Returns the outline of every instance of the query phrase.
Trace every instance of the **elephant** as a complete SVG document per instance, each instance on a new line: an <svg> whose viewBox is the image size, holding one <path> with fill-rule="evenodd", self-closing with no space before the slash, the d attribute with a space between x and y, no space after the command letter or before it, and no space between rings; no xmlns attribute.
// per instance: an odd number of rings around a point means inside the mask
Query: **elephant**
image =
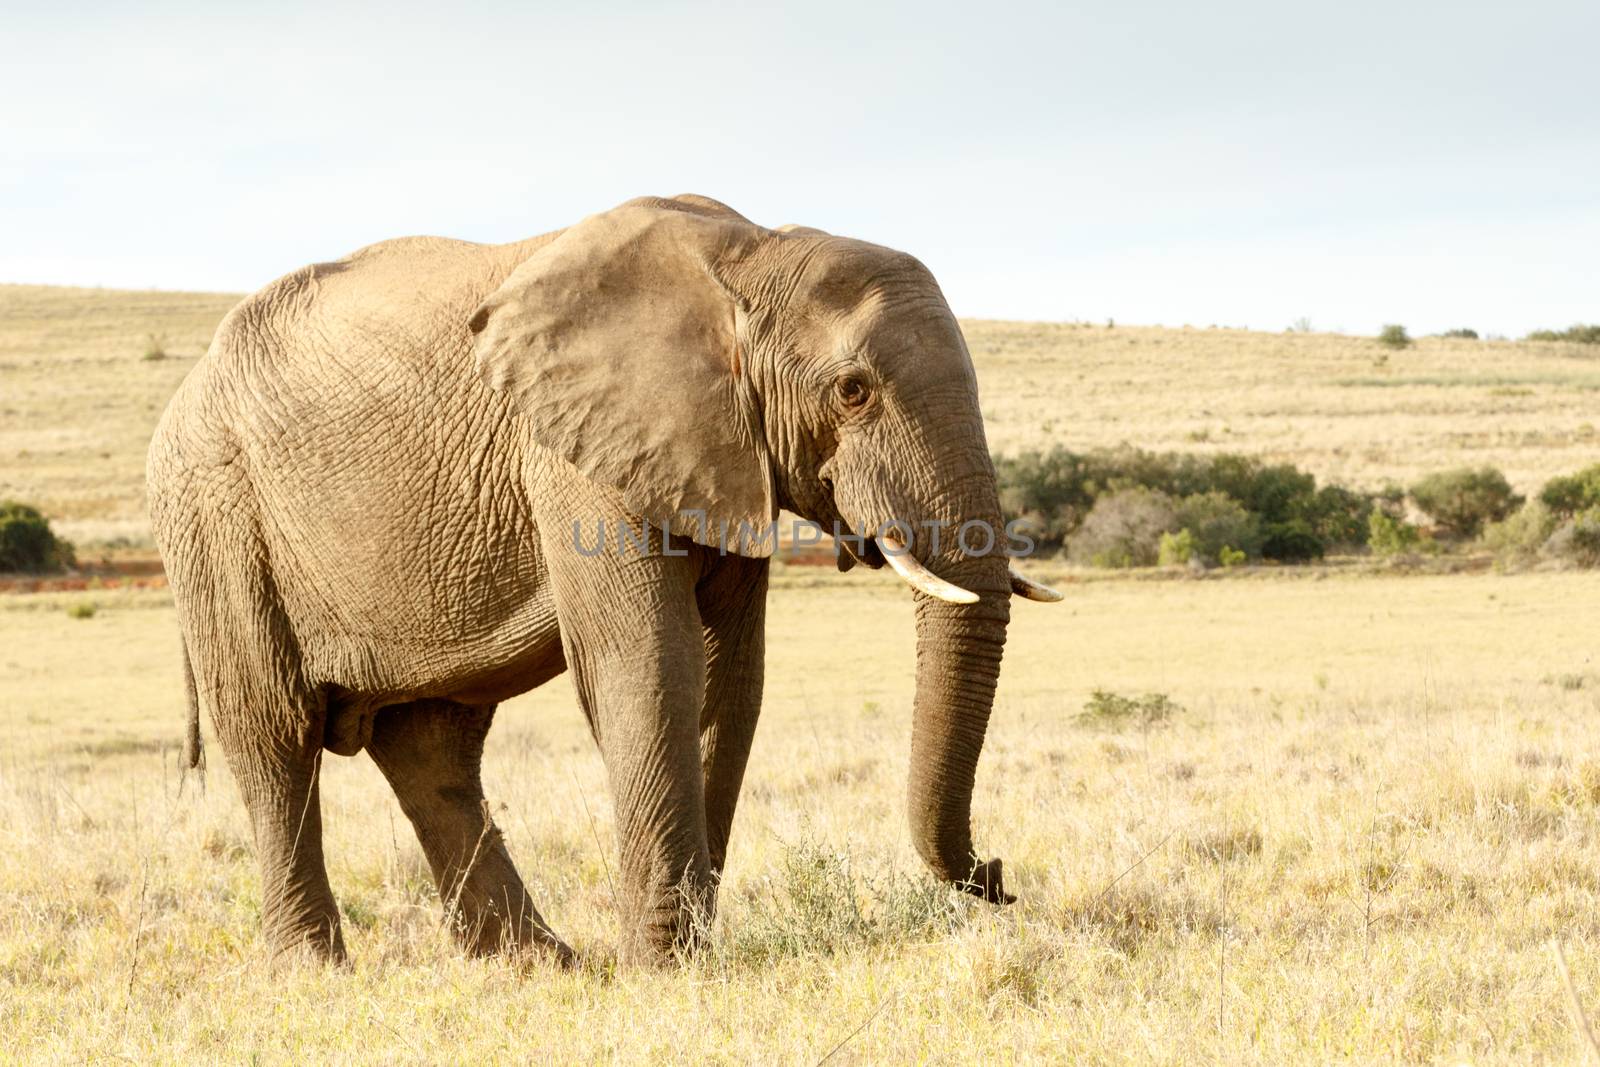
<svg viewBox="0 0 1600 1067"><path fill-rule="evenodd" d="M484 801L479 762L497 704L569 672L614 796L620 854L621 959L649 964L694 947L712 910L761 702L771 524L782 509L841 532L840 568L893 566L914 588L917 647L908 800L912 843L935 876L992 902L1007 902L1000 860L979 860L969 825L975 771L991 711L1013 596L1060 598L1014 572L1004 551L968 552L929 531L1002 521L971 357L934 276L911 255L807 227L765 228L706 196L634 199L552 233L498 246L425 236L387 241L288 274L233 307L163 413L147 456L150 516L179 616L189 707L188 764L200 764L199 709L205 709L249 813L262 880L262 935L269 957L348 958L324 861L318 783L323 754L370 753L411 821L464 951L574 960L530 899ZM632 552L586 546L601 525L633 532Z"/></svg>

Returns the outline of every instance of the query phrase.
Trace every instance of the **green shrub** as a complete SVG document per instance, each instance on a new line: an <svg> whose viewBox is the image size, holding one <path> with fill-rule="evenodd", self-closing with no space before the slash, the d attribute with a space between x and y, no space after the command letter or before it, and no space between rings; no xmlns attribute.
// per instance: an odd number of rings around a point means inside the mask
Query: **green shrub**
<svg viewBox="0 0 1600 1067"><path fill-rule="evenodd" d="M1193 554L1208 566L1220 564L1220 554L1226 546L1241 550L1250 558L1260 554L1263 541L1259 520L1236 500L1217 490L1185 496L1175 507L1176 521L1181 531L1190 535L1189 544Z"/></svg>
<svg viewBox="0 0 1600 1067"><path fill-rule="evenodd" d="M1270 524L1265 528L1261 554L1266 558L1285 562L1307 562L1323 558L1325 551L1325 545L1308 520L1294 517L1286 522Z"/></svg>
<svg viewBox="0 0 1600 1067"><path fill-rule="evenodd" d="M1222 567L1229 568L1245 563L1249 557L1246 552L1225 545L1219 553L1219 562Z"/></svg>
<svg viewBox="0 0 1600 1067"><path fill-rule="evenodd" d="M1586 568L1600 568L1600 507L1595 507L1580 513L1560 525L1546 543L1544 550L1550 557Z"/></svg>
<svg viewBox="0 0 1600 1067"><path fill-rule="evenodd" d="M1548 481L1540 491L1539 500L1558 516L1570 517L1581 511L1600 506L1600 464L1595 464L1571 475L1559 476Z"/></svg>
<svg viewBox="0 0 1600 1067"><path fill-rule="evenodd" d="M1148 727L1165 723L1183 709L1163 693L1148 693L1138 697L1126 697L1110 691L1095 689L1076 720L1080 725L1116 728L1130 724Z"/></svg>
<svg viewBox="0 0 1600 1067"><path fill-rule="evenodd" d="M1531 341L1563 341L1587 344L1600 344L1600 324L1576 324L1563 331L1541 330L1530 332L1525 339Z"/></svg>
<svg viewBox="0 0 1600 1067"><path fill-rule="evenodd" d="M1411 488L1410 495L1417 505L1441 527L1460 537L1475 537L1486 523L1502 521L1521 504L1521 498L1514 494L1504 475L1493 467L1485 466L1477 469L1464 467L1427 476Z"/></svg>
<svg viewBox="0 0 1600 1067"><path fill-rule="evenodd" d="M1372 502L1374 507L1383 511L1393 518L1403 518L1406 511L1405 503L1407 494L1403 487L1394 483L1389 483L1382 489L1372 495Z"/></svg>
<svg viewBox="0 0 1600 1067"><path fill-rule="evenodd" d="M1439 337L1450 339L1464 339L1475 340L1479 339L1479 334L1475 330L1468 328L1457 328L1444 331Z"/></svg>
<svg viewBox="0 0 1600 1067"><path fill-rule="evenodd" d="M1163 566L1185 565L1196 558L1195 538L1189 529L1181 529L1175 533L1169 532L1161 534L1158 546L1158 564Z"/></svg>
<svg viewBox="0 0 1600 1067"><path fill-rule="evenodd" d="M68 617L77 620L83 620L92 618L97 614L98 606L94 601L80 601L70 605L66 610Z"/></svg>
<svg viewBox="0 0 1600 1067"><path fill-rule="evenodd" d="M1379 343L1393 349L1402 349L1411 345L1413 341L1403 325L1395 324L1384 325L1377 338Z"/></svg>
<svg viewBox="0 0 1600 1067"><path fill-rule="evenodd" d="M739 926L727 938L707 939L707 946L724 966L759 966L799 956L829 956L877 945L894 945L946 936L960 923L960 903L941 882L895 870L875 871L844 853L804 838L781 849L775 869L757 878L746 900Z"/></svg>
<svg viewBox="0 0 1600 1067"><path fill-rule="evenodd" d="M1519 511L1499 522L1489 524L1484 530L1483 541L1501 564L1520 565L1531 563L1539 557L1545 545L1559 524L1558 518L1541 499L1529 500Z"/></svg>
<svg viewBox="0 0 1600 1067"><path fill-rule="evenodd" d="M1329 485L1318 489L1310 501L1304 516L1311 524L1314 532L1327 546L1359 546L1365 543L1368 530L1368 517L1382 498L1356 492L1341 486Z"/></svg>
<svg viewBox="0 0 1600 1067"><path fill-rule="evenodd" d="M1024 523L1021 531L1034 539L1041 554L1050 554L1060 549L1069 535L1075 531L1092 508L1099 488L1094 482L1088 459L1058 446L1048 452L1028 451L1013 457L994 457L1002 509L1006 515Z"/></svg>
<svg viewBox="0 0 1600 1067"><path fill-rule="evenodd" d="M1375 505L1397 508L1404 494L1396 489L1394 501L1336 486L1318 487L1314 476L1289 464L1267 464L1256 458L1235 454L1204 456L1149 452L1125 446L1079 454L1062 448L994 458L1003 512L1047 554L1072 541L1098 501L1114 493L1140 488L1159 492L1178 502L1197 496L1230 499L1249 517L1241 521L1237 512L1227 508L1226 522L1240 524L1236 531L1211 533L1188 515L1162 533L1190 529L1206 563L1219 562L1222 544L1258 557L1291 562L1321 557L1330 545L1363 545L1367 532L1367 516ZM1159 531L1151 542L1152 560L1159 551Z"/></svg>
<svg viewBox="0 0 1600 1067"><path fill-rule="evenodd" d="M1175 530L1175 512L1171 498L1160 491L1140 487L1114 492L1099 499L1069 542L1069 557L1075 561L1099 567L1118 568L1155 565L1158 560L1161 535Z"/></svg>
<svg viewBox="0 0 1600 1067"><path fill-rule="evenodd" d="M1394 556L1415 551L1420 541L1420 534L1416 527L1381 510L1374 510L1369 517L1368 548L1377 556Z"/></svg>
<svg viewBox="0 0 1600 1067"><path fill-rule="evenodd" d="M11 501L0 501L0 571L43 572L57 572L75 563L71 544L56 537L41 513L30 506Z"/></svg>

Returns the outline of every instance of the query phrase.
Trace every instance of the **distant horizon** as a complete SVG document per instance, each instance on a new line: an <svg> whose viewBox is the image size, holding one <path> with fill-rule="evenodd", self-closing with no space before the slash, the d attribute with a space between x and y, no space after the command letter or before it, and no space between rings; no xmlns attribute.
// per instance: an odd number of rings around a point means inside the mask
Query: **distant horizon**
<svg viewBox="0 0 1600 1067"><path fill-rule="evenodd" d="M1138 321L1098 320L1083 318L1047 319L966 314L952 308L959 321L992 322L1028 325L1070 326L1084 328L1112 328L1245 332L1263 334L1308 334L1349 337L1360 339L1375 337L1377 330L1367 333L1331 326L1324 327L1312 320L1308 329L1295 322L1281 328L1231 323L1173 323ZM67 289L124 293L155 293L198 296L217 296L243 299L255 291L205 288L192 289L155 286L88 285L68 283L17 281L0 281L0 286ZM1414 339L1440 337L1449 330L1474 329L1470 326L1456 326L1423 333L1404 322L1396 324L1403 326ZM1509 335L1479 330L1477 340L1500 342L1516 342L1526 340L1526 335ZM1526 333L1544 330L1561 331L1590 323L1578 321L1534 328Z"/></svg>
<svg viewBox="0 0 1600 1067"><path fill-rule="evenodd" d="M1387 5L1365 0L1327 10L1236 0L1205 8L1152 1L1116 8L1022 2L977 20L957 4L816 2L798 10L616 0L584 8L480 2L445 13L401 2L376 21L357 9L287 0L268 12L241 14L178 2L155 16L104 2L83 13L38 9L7 17L11 62L0 71L0 98L13 101L0 154L0 277L27 284L247 293L290 271L387 238L427 232L496 243L557 229L637 195L703 192L770 227L793 221L907 250L931 267L958 316L1013 321L1223 324L1274 333L1303 318L1361 337L1396 322L1421 335L1462 328L1511 337L1600 319L1600 188L1600 68L1587 53L1600 28L1600 7L1573 0L1539 0L1510 14L1494 3Z"/></svg>

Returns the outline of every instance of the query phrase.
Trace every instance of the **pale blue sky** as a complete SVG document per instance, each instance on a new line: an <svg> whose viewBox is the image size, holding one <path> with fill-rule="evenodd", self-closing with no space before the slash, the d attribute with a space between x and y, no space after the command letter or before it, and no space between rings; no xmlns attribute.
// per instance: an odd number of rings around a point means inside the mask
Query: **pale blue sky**
<svg viewBox="0 0 1600 1067"><path fill-rule="evenodd" d="M0 32L0 281L249 290L288 270L390 236L428 232L498 242L548 230L635 195L702 191L771 226L796 221L900 247L926 261L959 315L1282 328L1304 315L1317 327L1369 333L1388 321L1425 333L1458 325L1511 334L1600 316L1600 3L970 3L640 4L574 1L557 4L274 4L236 15L225 5L8 5Z"/></svg>

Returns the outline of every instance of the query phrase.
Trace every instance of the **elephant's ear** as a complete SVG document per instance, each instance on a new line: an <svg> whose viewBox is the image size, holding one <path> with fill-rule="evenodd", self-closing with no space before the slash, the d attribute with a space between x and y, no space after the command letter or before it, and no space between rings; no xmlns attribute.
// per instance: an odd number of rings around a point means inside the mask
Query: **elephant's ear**
<svg viewBox="0 0 1600 1067"><path fill-rule="evenodd" d="M756 395L741 348L744 310L718 275L770 234L712 200L635 200L573 226L518 266L470 319L479 374L490 387L507 393L531 422L535 440L597 481L617 489L630 512L702 543L757 557L770 555L774 546L766 535L776 514L773 478Z"/></svg>

